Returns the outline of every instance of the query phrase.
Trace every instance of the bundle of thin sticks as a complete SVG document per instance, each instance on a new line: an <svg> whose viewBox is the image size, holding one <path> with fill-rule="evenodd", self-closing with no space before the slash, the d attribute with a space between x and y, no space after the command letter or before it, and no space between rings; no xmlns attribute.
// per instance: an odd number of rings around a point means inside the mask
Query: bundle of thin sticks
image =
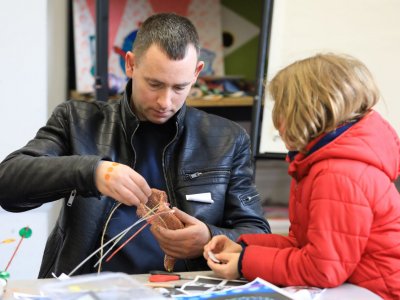
<svg viewBox="0 0 400 300"><path fill-rule="evenodd" d="M94 268L98 267L98 272L100 272L102 268L102 260L113 250L112 254L106 259L106 263L149 224L160 226L164 228L175 230L184 228L184 224L173 214L174 210L170 209L166 193L156 189L152 189L152 193L147 203L139 205L137 208L137 213L140 219L133 224L116 235L104 244L103 241L105 230L103 232L101 246L87 257L67 275L71 276L96 254L100 252L100 257L94 267ZM132 229L142 222L147 222L121 245L115 250L114 249L124 236ZM172 272L176 261L177 260L173 257L165 255L164 260L164 266L167 271ZM111 243L113 243L104 254L103 249ZM119 207L121 203L119 203L114 209L111 214ZM57 277L54 273L53 276Z"/></svg>
<svg viewBox="0 0 400 300"><path fill-rule="evenodd" d="M148 200L147 204L142 204L137 207L137 215L142 218L149 215L155 215L147 220L153 225L173 230L180 229L184 228L184 224L173 214L173 210L169 206L167 194L163 191L152 188L152 193ZM174 257L169 256L165 253L164 260L164 267L167 271L171 272L173 271L176 260Z"/></svg>

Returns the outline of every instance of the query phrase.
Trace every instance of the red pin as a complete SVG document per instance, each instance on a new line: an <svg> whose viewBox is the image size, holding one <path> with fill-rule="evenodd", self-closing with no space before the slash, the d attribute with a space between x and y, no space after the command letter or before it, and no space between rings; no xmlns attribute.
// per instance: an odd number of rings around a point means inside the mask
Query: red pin
<svg viewBox="0 0 400 300"><path fill-rule="evenodd" d="M9 273L7 271L16 254L17 253L22 242L24 238L30 238L32 234L32 231L30 227L29 226L23 227L25 228L20 229L19 234L21 238L10 259L5 269L6 270L0 273ZM2 274L4 275L6 274Z"/></svg>

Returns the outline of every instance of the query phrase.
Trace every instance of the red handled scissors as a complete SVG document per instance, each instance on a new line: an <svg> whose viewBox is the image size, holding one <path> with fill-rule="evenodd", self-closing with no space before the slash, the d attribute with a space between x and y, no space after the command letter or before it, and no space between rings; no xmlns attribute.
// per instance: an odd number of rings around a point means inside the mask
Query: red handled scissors
<svg viewBox="0 0 400 300"><path fill-rule="evenodd" d="M194 280L191 278L186 278L181 276L180 274L167 272L165 271L150 271L150 275L148 279L149 282L165 282L169 281L186 280Z"/></svg>

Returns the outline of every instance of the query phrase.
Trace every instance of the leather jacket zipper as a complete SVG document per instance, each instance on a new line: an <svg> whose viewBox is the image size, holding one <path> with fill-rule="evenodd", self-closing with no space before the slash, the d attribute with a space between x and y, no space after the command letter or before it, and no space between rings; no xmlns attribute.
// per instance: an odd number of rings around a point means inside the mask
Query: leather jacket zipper
<svg viewBox="0 0 400 300"><path fill-rule="evenodd" d="M165 147L163 150L162 157L162 164L163 174L166 186L168 198L170 203L172 206L176 206L176 204L174 200L172 204L172 195L169 188L166 174L165 169L165 153L167 149L176 139L177 138L179 129L178 122L175 122L176 128L175 136L172 139Z"/></svg>
<svg viewBox="0 0 400 300"><path fill-rule="evenodd" d="M179 125L177 121L175 123L176 127L176 131L175 135L169 143L164 147L162 155L162 166L163 174L167 191L166 190L168 198L168 199L171 206L177 206L177 204L175 200L172 196L172 194L169 188L168 182L166 174L165 159L165 154L167 150L167 149L177 138L179 130ZM186 268L186 269L190 269L189 268L187 260L188 259L184 259L183 261Z"/></svg>
<svg viewBox="0 0 400 300"><path fill-rule="evenodd" d="M133 138L136 132L139 127L139 122L138 124L134 130L132 135L131 138L131 146L133 151L134 157L132 168L133 169L135 168L136 162L136 153L135 149L133 145Z"/></svg>
<svg viewBox="0 0 400 300"><path fill-rule="evenodd" d="M76 194L76 189L72 190L68 200L67 202L67 206L70 207L71 207L75 198Z"/></svg>
<svg viewBox="0 0 400 300"><path fill-rule="evenodd" d="M162 164L163 174L166 185L167 193L170 203L176 205L176 203L171 203L172 198L171 195L172 195L168 186L168 183L165 172L165 154L166 150L176 139L178 135L178 124L177 122L175 123L176 127L176 131L175 135L172 139L165 147L163 150L162 157ZM136 153L135 149L133 145L133 138L139 126L138 124L135 128L131 138L131 145L134 155L134 159L132 167L134 170L136 163Z"/></svg>
<svg viewBox="0 0 400 300"><path fill-rule="evenodd" d="M204 173L200 172L196 172L194 173L185 175L189 178L187 179L194 179L202 175Z"/></svg>
<svg viewBox="0 0 400 300"><path fill-rule="evenodd" d="M198 171L199 172L189 173L185 174L185 178L188 180L192 180L204 175L215 174L229 174L229 171L219 170L212 170L210 171L206 171L202 172Z"/></svg>
<svg viewBox="0 0 400 300"><path fill-rule="evenodd" d="M259 196L258 192L257 194L254 194L256 195L246 197L247 201L250 201L254 198Z"/></svg>

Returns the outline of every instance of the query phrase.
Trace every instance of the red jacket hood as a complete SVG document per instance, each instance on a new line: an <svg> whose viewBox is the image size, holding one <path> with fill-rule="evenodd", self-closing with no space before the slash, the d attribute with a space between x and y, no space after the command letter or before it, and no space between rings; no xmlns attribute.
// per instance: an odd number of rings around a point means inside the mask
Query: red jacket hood
<svg viewBox="0 0 400 300"><path fill-rule="evenodd" d="M393 181L397 178L400 171L400 143L398 135L388 122L381 117L376 111L372 111L331 142L319 149L307 157L302 154L298 154L290 164L288 170L290 175L298 180L307 175L312 165L322 160L334 158L338 159L359 160L375 167L386 173L389 178ZM311 142L309 146L313 145L320 139L319 138Z"/></svg>

